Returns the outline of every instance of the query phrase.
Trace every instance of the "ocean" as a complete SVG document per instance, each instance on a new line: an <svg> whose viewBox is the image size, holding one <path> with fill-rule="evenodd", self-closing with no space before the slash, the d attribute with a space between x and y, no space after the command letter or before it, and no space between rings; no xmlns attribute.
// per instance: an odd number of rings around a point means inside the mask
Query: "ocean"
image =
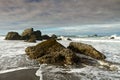
<svg viewBox="0 0 120 80"><path fill-rule="evenodd" d="M66 68L50 65L44 64L40 64L33 60L29 59L27 55L25 53L25 49L26 47L36 45L36 44L41 42L42 41L37 41L37 43L28 43L23 41L15 40L4 40L5 36L0 36L0 80L20 80L20 79L20 77L12 77L18 75L24 75L21 79L21 80L25 79L23 80L120 80L120 40L118 39L110 39L107 37L97 37L75 38L71 38L73 42L80 42L92 45L95 48L99 51L106 55L106 60L112 62L113 64L116 68L115 70L109 70L101 68L103 66L87 66L82 68L76 67L78 68L72 67L74 68ZM71 41L63 40L59 41L58 41L66 47L68 46ZM34 75L38 78L27 78L30 77L31 76ZM30 70L30 69L34 70L36 71L31 71ZM21 70L25 71L25 72L25 73L21 71ZM29 70L29 71L28 73L26 70ZM19 71L19 73L17 72L14 71ZM29 74L31 75L29 76L27 75ZM15 73L16 75L12 74ZM30 72L32 73L34 74L30 74L31 73ZM24 78L24 77L28 77L26 78Z"/></svg>

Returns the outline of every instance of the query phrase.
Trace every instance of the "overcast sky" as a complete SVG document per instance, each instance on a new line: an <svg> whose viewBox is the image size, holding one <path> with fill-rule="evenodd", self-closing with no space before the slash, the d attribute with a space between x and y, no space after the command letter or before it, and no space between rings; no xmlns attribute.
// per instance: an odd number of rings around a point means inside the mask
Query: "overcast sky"
<svg viewBox="0 0 120 80"><path fill-rule="evenodd" d="M0 0L0 30L9 30L24 29L28 27L35 27L36 29L40 29L44 31L45 32L56 33L60 34L62 30L64 34L75 33L73 34L90 33L107 33L105 34L114 33L119 33L120 27L120 0Z"/></svg>

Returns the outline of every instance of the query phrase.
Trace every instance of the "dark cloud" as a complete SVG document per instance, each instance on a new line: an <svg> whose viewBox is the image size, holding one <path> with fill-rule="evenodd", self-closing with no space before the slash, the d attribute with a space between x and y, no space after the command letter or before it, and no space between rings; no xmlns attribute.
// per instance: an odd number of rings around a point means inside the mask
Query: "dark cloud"
<svg viewBox="0 0 120 80"><path fill-rule="evenodd" d="M9 25L14 26L40 25L53 26L61 26L72 25L89 24L97 24L111 23L120 22L120 0L0 0L0 25L7 26Z"/></svg>
<svg viewBox="0 0 120 80"><path fill-rule="evenodd" d="M31 2L29 3L34 2L40 2L44 0L25 0L25 2Z"/></svg>

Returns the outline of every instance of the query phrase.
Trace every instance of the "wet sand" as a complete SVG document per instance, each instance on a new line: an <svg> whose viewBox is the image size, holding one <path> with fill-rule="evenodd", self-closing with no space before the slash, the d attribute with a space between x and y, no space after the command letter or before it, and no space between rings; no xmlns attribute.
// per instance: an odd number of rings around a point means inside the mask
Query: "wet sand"
<svg viewBox="0 0 120 80"><path fill-rule="evenodd" d="M39 80L39 76L38 78L35 74L37 70L38 69L21 69L23 70L19 70L11 72L0 74L0 80Z"/></svg>

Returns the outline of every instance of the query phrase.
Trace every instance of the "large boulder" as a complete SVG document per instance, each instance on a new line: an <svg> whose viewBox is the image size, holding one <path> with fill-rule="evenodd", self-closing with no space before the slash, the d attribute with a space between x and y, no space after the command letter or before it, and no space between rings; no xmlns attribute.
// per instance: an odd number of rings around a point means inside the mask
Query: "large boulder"
<svg viewBox="0 0 120 80"><path fill-rule="evenodd" d="M26 42L30 42L35 43L36 41L36 36L35 35L31 35L29 39L27 40L26 41Z"/></svg>
<svg viewBox="0 0 120 80"><path fill-rule="evenodd" d="M95 48L90 45L82 43L75 42L71 42L69 46L68 47L68 48L77 53L83 54L91 57L97 59L102 60L106 58L105 55L95 49Z"/></svg>
<svg viewBox="0 0 120 80"><path fill-rule="evenodd" d="M79 63L79 57L76 56L75 53L74 54L71 50L67 49L61 49L63 50L59 51L52 52L41 57L36 60L39 61L41 63L53 64L64 65L73 65Z"/></svg>
<svg viewBox="0 0 120 80"><path fill-rule="evenodd" d="M40 57L46 54L51 53L56 51L60 51L65 48L64 46L59 43L54 39L50 39L46 41L40 43L35 46L30 47L32 46L26 48L25 52L29 55L30 58L35 59Z"/></svg>
<svg viewBox="0 0 120 80"><path fill-rule="evenodd" d="M34 42L36 40L42 40L41 33L41 31L40 30L34 31L33 28L29 28L27 29L26 29L23 31L21 39L29 42ZM34 40L33 38L34 35Z"/></svg>
<svg viewBox="0 0 120 80"><path fill-rule="evenodd" d="M6 34L5 40L20 40L21 36L16 32L8 32L7 36Z"/></svg>
<svg viewBox="0 0 120 80"><path fill-rule="evenodd" d="M41 63L54 64L58 64L62 65L67 64L69 65L77 63L79 59L78 58L71 50L67 49L62 45L59 43L54 39L50 39L46 41L40 43L35 46L27 47L25 51L28 56L33 59L37 59L37 61L39 61Z"/></svg>
<svg viewBox="0 0 120 80"><path fill-rule="evenodd" d="M42 35L42 39L45 40L49 39L52 38L47 35Z"/></svg>
<svg viewBox="0 0 120 80"><path fill-rule="evenodd" d="M35 31L33 31L30 36L33 35L35 36L36 40L41 40L42 39L41 36L41 31L39 30Z"/></svg>
<svg viewBox="0 0 120 80"><path fill-rule="evenodd" d="M24 36L31 35L32 31L33 33L33 28L27 28L29 29L25 29L22 34L21 36Z"/></svg>
<svg viewBox="0 0 120 80"><path fill-rule="evenodd" d="M52 38L57 39L57 37L54 33L51 37Z"/></svg>
<svg viewBox="0 0 120 80"><path fill-rule="evenodd" d="M29 29L25 29L22 34L21 37L22 40L27 40L31 37L30 36L33 32L33 28L27 28Z"/></svg>

